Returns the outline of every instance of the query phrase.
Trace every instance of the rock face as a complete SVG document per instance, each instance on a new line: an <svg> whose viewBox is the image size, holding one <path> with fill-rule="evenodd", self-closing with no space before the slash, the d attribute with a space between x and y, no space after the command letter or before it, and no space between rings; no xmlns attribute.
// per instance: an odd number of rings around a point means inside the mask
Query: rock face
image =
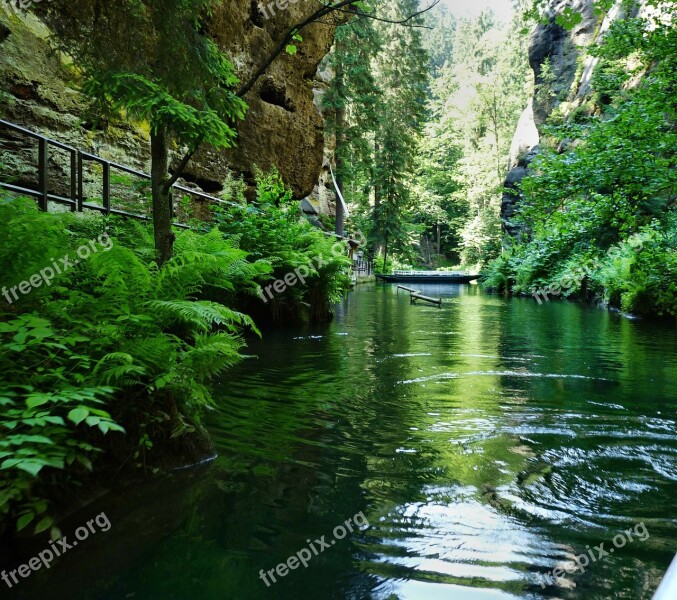
<svg viewBox="0 0 677 600"><path fill-rule="evenodd" d="M518 125L511 148L510 169L505 182L501 210L504 233L514 237L521 232L512 221L520 200L516 186L528 173L529 164L536 157L541 141L541 129L550 115L557 110L565 119L585 103L590 93L590 83L598 59L586 55L586 48L592 44L598 43L613 21L627 16L622 1L617 2L603 19L595 14L593 0L550 0L547 9L548 22L537 26L532 30L529 48L529 61L534 74L535 92ZM581 15L581 21L569 31L556 22L557 15L562 15L568 7ZM547 60L550 67L550 75L544 67ZM566 150L563 145L559 151Z"/></svg>
<svg viewBox="0 0 677 600"><path fill-rule="evenodd" d="M522 231L512 222L520 199L518 185L528 174L529 165L538 152L541 127L552 113L571 92L572 87L576 87L580 50L593 41L597 23L594 13L593 0L550 0L546 10L549 22L536 25L531 33L529 48L529 63L534 74L535 90L541 90L534 93L520 119L512 142L509 167L501 203L501 216L504 232L513 238ZM568 7L582 14L582 21L570 32L557 23L556 18ZM550 67L550 74L543 68L547 61Z"/></svg>
<svg viewBox="0 0 677 600"><path fill-rule="evenodd" d="M310 194L317 184L323 163L324 143L324 122L316 105L314 90L323 87L323 82L318 75L319 63L329 51L333 42L334 28L325 24L318 24L303 30L303 40L294 56L282 55L272 65L245 99L249 105L248 117L239 127L239 145L219 166L231 166L249 177L254 164L265 170L276 165L285 180L290 184L296 197L301 198ZM314 0L301 0L288 6L286 10L269 9L247 0L229 1L222 4L214 19L214 33L217 41L226 51L235 65L240 79L245 82L264 61L290 27L300 22L318 7ZM210 160L205 168L217 172Z"/></svg>
<svg viewBox="0 0 677 600"><path fill-rule="evenodd" d="M305 215L315 224L322 225L319 217L323 215L335 219L337 198L331 176L330 166L333 162L336 145L334 135L326 135L324 141L323 162L319 178L311 194L301 203L301 208ZM323 104L324 95L333 78L333 73L329 68L319 71L316 79L317 84L314 90L314 101L317 109L323 118L327 118L326 110Z"/></svg>
<svg viewBox="0 0 677 600"><path fill-rule="evenodd" d="M247 184L252 184L256 167L266 170L276 166L299 200L315 190L319 210L329 210L329 201L317 186L325 162L323 120L315 101L317 92L324 84L317 76L318 65L332 47L334 28L323 23L303 30L303 40L294 56L283 54L277 58L245 98L249 106L246 120L238 125L238 147L224 152L204 147L190 163L185 179L212 194L220 192L229 173L243 176ZM117 123L102 129L92 128L88 102L75 88L71 68L52 52L47 40L49 31L38 17L30 13L11 13L0 8L0 117L44 134L58 141L149 173L149 134L143 128ZM301 0L274 14L263 14L256 1L228 0L221 3L212 20L211 33L236 67L239 78L245 82L266 59L286 31L316 9L312 0ZM17 183L36 184L37 145L25 137L0 127L0 166L11 173ZM56 193L66 193L69 170L68 156L56 152L50 161L49 172ZM95 186L96 172L85 185Z"/></svg>
<svg viewBox="0 0 677 600"><path fill-rule="evenodd" d="M551 0L548 9L549 23L537 25L532 32L529 47L529 61L534 74L536 87L545 85L550 88L547 94L535 94L533 104L534 123L538 126L542 126L547 118L560 103L567 100L573 92L574 96L579 86L578 66L582 53L595 40L595 31L599 24L594 12L593 0ZM568 31L556 22L557 16L562 14L567 7L581 15L581 22ZM547 59L550 63L553 77L551 81L544 80L543 66Z"/></svg>

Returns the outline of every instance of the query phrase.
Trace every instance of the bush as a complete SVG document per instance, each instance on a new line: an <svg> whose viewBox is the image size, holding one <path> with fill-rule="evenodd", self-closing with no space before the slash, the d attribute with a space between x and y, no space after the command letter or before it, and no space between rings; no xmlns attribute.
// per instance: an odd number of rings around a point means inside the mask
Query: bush
<svg viewBox="0 0 677 600"><path fill-rule="evenodd" d="M251 318L225 305L242 292L257 293L256 280L271 270L264 261L248 261L247 252L231 245L217 229L204 235L185 230L176 235L175 256L160 269L153 260L152 234L148 226L133 222L65 214L40 213L32 200L0 199L0 260L7 268L0 310L0 516L15 521L19 529L34 522L36 532L51 527L50 504L58 490L81 482L103 449L105 461L142 467L194 450L202 410L212 402L209 380L241 359L242 331L257 331ZM45 270L67 254L75 264L51 281L13 299L11 288ZM90 257L76 259L76 248L90 247ZM94 240L110 242L96 247Z"/></svg>
<svg viewBox="0 0 677 600"><path fill-rule="evenodd" d="M606 107L602 118L579 122L569 119L563 124L547 128L548 135L555 140L578 140L562 153L545 147L530 167L530 175L521 182L522 197L515 221L529 236L516 244L509 254L489 265L487 281L493 286L509 285L512 293L530 293L535 289L571 280L574 284L565 288L566 295L595 298L628 311L675 316L677 312L676 229L675 192L677 179L674 167L677 154L677 136L674 125L677 114L675 99L677 31L667 25L672 8L655 22L631 18L616 21L595 53L602 58L593 81L597 97ZM628 74L623 69L630 59L645 76L638 86L627 89ZM633 248L629 242L637 237L642 240L642 248ZM578 272L587 264L593 265L581 277Z"/></svg>
<svg viewBox="0 0 677 600"><path fill-rule="evenodd" d="M223 211L216 217L220 231L236 246L247 252L250 260L262 260L271 266L270 274L258 280L263 287L283 278L300 266L309 267L309 274L305 281L287 287L283 292L274 294L272 299L259 303L258 310L263 311L276 323L286 320L325 320L331 315L330 305L340 300L350 281L348 275L350 264L345 246L342 242L312 226L300 213L297 203L275 170L269 173L259 173L257 177L257 202L248 204L243 197L233 198L239 205Z"/></svg>

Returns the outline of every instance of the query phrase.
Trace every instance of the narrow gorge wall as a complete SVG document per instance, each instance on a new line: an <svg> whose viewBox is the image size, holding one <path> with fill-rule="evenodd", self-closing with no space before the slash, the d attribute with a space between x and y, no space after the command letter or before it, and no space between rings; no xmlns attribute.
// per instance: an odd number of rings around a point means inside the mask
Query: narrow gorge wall
<svg viewBox="0 0 677 600"><path fill-rule="evenodd" d="M587 50L591 44L599 43L614 20L627 16L622 1L618 3L604 16L595 13L593 0L550 0L547 9L547 23L538 24L531 32L529 47L529 62L534 75L534 93L518 124L512 143L509 161L509 171L505 181L501 209L501 215L504 231L511 236L519 235L519 228L512 222L520 200L517 190L518 183L528 174L530 164L538 153L542 138L543 125L556 110L563 119L567 119L577 110L595 110L588 103L591 92L590 84L598 59L588 55ZM569 31L555 21L568 7L582 16L581 21ZM557 151L566 151L567 143L562 143ZM544 68L547 61L551 72ZM641 6L633 10L641 10Z"/></svg>
<svg viewBox="0 0 677 600"><path fill-rule="evenodd" d="M302 43L294 56L280 55L246 97L249 108L246 120L238 125L238 148L226 151L203 148L187 168L186 179L210 193L220 192L229 170L253 184L255 165L265 170L275 165L300 200L315 191L316 199L309 198L313 205L329 211L331 199L318 185L324 164L324 124L317 101L318 95L326 84L318 74L318 65L331 48L335 27L319 23L304 30ZM73 67L53 52L48 41L49 32L44 23L33 13L11 13L0 7L0 117L45 134L61 142L147 172L149 168L149 138L143 127L118 122L103 128L95 124L87 99L78 92ZM210 23L210 32L234 64L241 80L246 81L264 61L287 30L316 8L313 0L301 0L266 19L255 0L223 0ZM36 184L37 147L24 138L0 128L0 161L19 184ZM68 162L56 152L50 162L50 180L66 183L68 179Z"/></svg>

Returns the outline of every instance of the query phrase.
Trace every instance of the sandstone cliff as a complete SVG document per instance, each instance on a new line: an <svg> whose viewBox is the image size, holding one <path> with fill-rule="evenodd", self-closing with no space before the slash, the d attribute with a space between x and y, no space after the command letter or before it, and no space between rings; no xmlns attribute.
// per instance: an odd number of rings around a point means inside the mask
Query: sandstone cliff
<svg viewBox="0 0 677 600"><path fill-rule="evenodd" d="M618 3L604 16L595 13L593 0L550 0L547 9L547 23L538 24L531 32L529 48L529 62L534 74L534 93L519 122L512 142L508 174L505 182L501 208L501 215L504 231L513 237L520 232L511 221L519 203L519 196L516 191L519 183L528 173L529 164L538 153L542 135L542 126L556 110L562 119L567 119L577 110L595 110L589 105L590 83L598 60L585 52L588 47L599 42L613 21L627 16L622 1ZM581 14L582 20L569 31L556 22L558 15L562 15L567 7ZM567 144L562 144L560 150L564 151Z"/></svg>
<svg viewBox="0 0 677 600"><path fill-rule="evenodd" d="M335 28L322 23L306 28L297 55L280 55L245 98L249 106L247 119L238 126L239 141L236 149L227 151L201 150L189 166L186 178L211 194L220 192L229 171L252 183L255 166L265 169L276 166L299 200L315 191L317 198L308 204L329 211L331 198L317 186L325 162L323 124L316 97L324 84L317 76L318 66L331 47ZM48 41L49 31L35 14L8 11L0 7L0 117L45 134L61 142L147 172L149 168L148 134L143 128L117 122L104 128L94 128L87 100L76 89L73 69L64 58L53 53ZM214 15L211 25L212 34L234 63L241 80L245 81L265 59L288 28L303 19L314 7L312 0L301 0L267 18L254 0L224 0ZM18 183L34 184L36 180L35 165L37 150L34 143L0 127L0 161ZM50 177L58 194L66 184L68 175L67 156L56 152L50 161ZM89 184L94 185L96 177L92 174Z"/></svg>

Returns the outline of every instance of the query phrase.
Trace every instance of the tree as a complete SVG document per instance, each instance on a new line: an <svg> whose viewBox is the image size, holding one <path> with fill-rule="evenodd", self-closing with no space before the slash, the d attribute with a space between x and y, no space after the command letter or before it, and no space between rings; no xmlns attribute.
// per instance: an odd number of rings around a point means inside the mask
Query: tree
<svg viewBox="0 0 677 600"><path fill-rule="evenodd" d="M55 0L46 5L48 22L53 29L58 47L71 56L84 75L83 90L95 100L102 113L124 112L128 117L149 123L151 146L152 207L156 255L160 265L172 257L174 236L171 228L172 214L171 189L200 145L205 142L220 149L234 146L236 136L234 122L245 117L246 105L235 93L234 88L238 82L231 64L204 30L215 0L124 0L115 3L91 0L74 4L65 0ZM188 149L173 174L169 174L169 148L172 143Z"/></svg>
<svg viewBox="0 0 677 600"><path fill-rule="evenodd" d="M326 132L335 138L336 183L347 201L358 204L364 211L368 210L373 164L373 137L378 121L377 106L382 90L375 80L372 63L382 48L382 37L371 19L355 18L337 31L333 50L326 60L326 65L334 71L334 76L322 102L327 111ZM337 234L341 217L337 203Z"/></svg>
<svg viewBox="0 0 677 600"><path fill-rule="evenodd" d="M421 32L417 29L408 29L398 36L389 36L375 64L376 75L384 90L379 99L377 128L375 134L375 161L374 176L379 184L374 190L374 237L377 248L383 250L385 266L390 244L400 250L407 241L403 235L405 222L404 217L411 204L411 189L409 183L413 175L419 138L426 115L425 108L429 80L428 55L423 47ZM390 8L396 13L410 14L418 4L418 0L399 0Z"/></svg>
<svg viewBox="0 0 677 600"><path fill-rule="evenodd" d="M524 36L518 33L522 24L519 16L508 26L498 24L490 11L485 11L475 20L459 20L454 24L455 38L449 55L431 85L427 130L436 136L422 141L418 157L420 167L417 174L416 185L438 197L437 206L445 207L448 226L445 237L448 244L446 251L462 249L463 262L471 264L484 261L499 249L500 223L498 218L500 193L507 169L510 140L519 115L526 103L528 93L526 85L528 69ZM430 221L421 215L423 222Z"/></svg>
<svg viewBox="0 0 677 600"><path fill-rule="evenodd" d="M511 248L488 267L488 283L507 292L528 293L546 289L551 293L600 300L627 311L677 316L677 130L677 101L674 91L677 84L677 31L674 27L675 5L663 4L661 10L615 20L599 45L590 46L587 53L600 59L591 80L591 92L575 110L554 112L545 128L547 138L520 187L522 197L514 219L524 233L520 239L511 240ZM567 139L577 143L562 144Z"/></svg>

